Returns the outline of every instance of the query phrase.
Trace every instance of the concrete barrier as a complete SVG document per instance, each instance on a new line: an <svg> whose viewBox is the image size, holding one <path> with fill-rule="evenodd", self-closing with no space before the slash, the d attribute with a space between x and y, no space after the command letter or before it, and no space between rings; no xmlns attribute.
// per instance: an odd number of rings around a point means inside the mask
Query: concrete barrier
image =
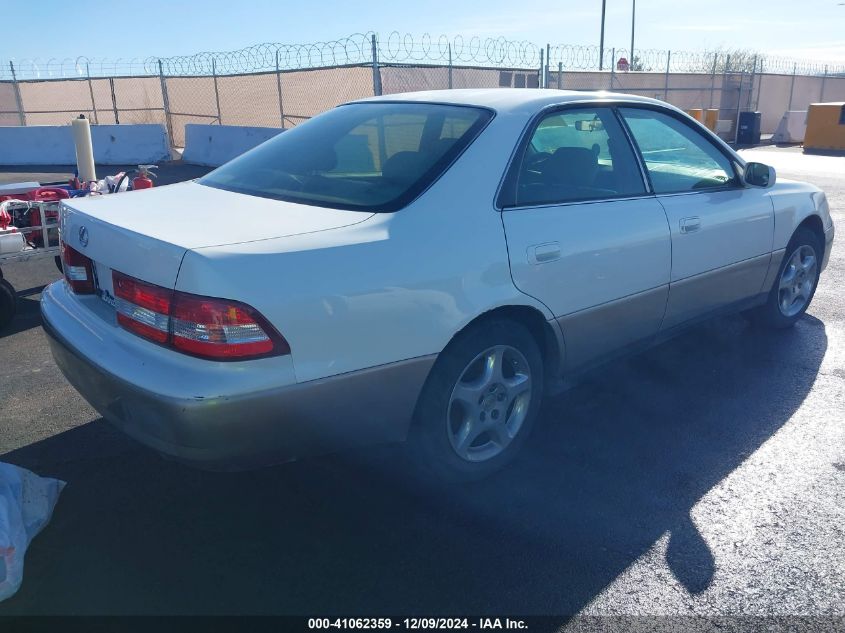
<svg viewBox="0 0 845 633"><path fill-rule="evenodd" d="M801 143L804 139L807 127L807 111L786 111L779 124L771 140L773 143Z"/></svg>
<svg viewBox="0 0 845 633"><path fill-rule="evenodd" d="M91 125L95 163L107 165L130 165L156 162L171 159L165 127L160 124L139 124L135 125ZM57 126L18 126L0 127L0 165L76 165L75 150L70 125Z"/></svg>
<svg viewBox="0 0 845 633"><path fill-rule="evenodd" d="M199 124L185 124L185 146L182 159L186 162L207 166L218 166L236 157L282 132L280 128L211 125Z"/></svg>

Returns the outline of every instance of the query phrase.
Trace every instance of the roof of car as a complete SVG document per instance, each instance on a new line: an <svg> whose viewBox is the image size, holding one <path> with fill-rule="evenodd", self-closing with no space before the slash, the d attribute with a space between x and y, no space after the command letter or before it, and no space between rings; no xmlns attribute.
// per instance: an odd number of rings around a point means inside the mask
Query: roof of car
<svg viewBox="0 0 845 633"><path fill-rule="evenodd" d="M522 88L487 88L485 89L459 89L435 90L400 93L368 98L360 101L409 101L479 106L491 108L499 112L512 112L517 113L534 112L546 106L565 103L602 100L647 103L671 107L667 103L646 97L606 91L582 91Z"/></svg>

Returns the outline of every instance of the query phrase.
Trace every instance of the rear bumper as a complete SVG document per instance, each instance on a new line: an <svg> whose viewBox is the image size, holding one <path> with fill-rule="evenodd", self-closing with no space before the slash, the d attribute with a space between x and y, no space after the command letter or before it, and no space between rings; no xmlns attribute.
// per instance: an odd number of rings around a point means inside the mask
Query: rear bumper
<svg viewBox="0 0 845 633"><path fill-rule="evenodd" d="M213 383L203 393L178 395L178 389L169 389L167 394L148 388L156 376L170 371L161 364L164 355L153 344L149 359L133 357L120 366L122 354L103 348L108 345L108 324L103 324L105 332L92 332L90 327L80 329L74 310L85 309L63 287L63 281L46 288L42 300L42 318L54 358L66 378L103 417L140 442L171 458L209 469L235 469L259 466L366 444L401 440L406 437L416 400L435 358L429 356L313 381L272 388L245 389L244 381L232 375L232 382L238 384L238 392L224 391L226 372L239 372L239 363L206 363L209 372L204 381ZM185 383L193 386L196 376L185 375Z"/></svg>

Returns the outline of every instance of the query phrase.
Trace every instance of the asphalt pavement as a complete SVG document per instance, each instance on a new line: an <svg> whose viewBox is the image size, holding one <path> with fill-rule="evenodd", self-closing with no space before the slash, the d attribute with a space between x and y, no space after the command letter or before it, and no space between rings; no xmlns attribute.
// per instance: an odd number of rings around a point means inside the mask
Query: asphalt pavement
<svg viewBox="0 0 845 633"><path fill-rule="evenodd" d="M64 380L52 360L39 322L39 290L59 276L51 260L5 266L2 271L20 292L21 314L0 337L0 459L68 481L52 520L27 553L24 584L18 594L0 606L1 614L244 614L427 615L506 614L708 616L845 616L845 201L845 158L806 156L791 147L748 150L747 157L775 165L779 176L808 180L826 189L840 232L809 313L792 330L772 333L754 329L740 316L716 319L646 352L597 369L563 395L547 401L530 445L510 468L483 482L458 486L435 485L409 472L402 447L378 447L245 473L207 473L166 461L109 427ZM195 177L177 167L163 170L163 180ZM0 181L23 180L9 169Z"/></svg>

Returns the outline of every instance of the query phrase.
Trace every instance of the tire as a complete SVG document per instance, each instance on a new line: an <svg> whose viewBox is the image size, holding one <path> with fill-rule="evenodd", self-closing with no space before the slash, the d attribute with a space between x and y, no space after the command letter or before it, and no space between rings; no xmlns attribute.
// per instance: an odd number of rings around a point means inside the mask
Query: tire
<svg viewBox="0 0 845 633"><path fill-rule="evenodd" d="M780 329L792 327L805 313L811 302L817 287L823 253L823 244L814 232L806 228L798 228L785 249L784 257L765 304L747 313L752 321L767 328ZM795 288L800 286L799 294L795 293Z"/></svg>
<svg viewBox="0 0 845 633"><path fill-rule="evenodd" d="M0 278L0 330L4 329L12 320L16 312L16 293L10 283L4 279Z"/></svg>
<svg viewBox="0 0 845 633"><path fill-rule="evenodd" d="M509 320L497 319L479 323L462 333L442 352L426 382L417 405L411 449L422 467L443 481L467 481L481 479L502 468L514 458L524 444L532 429L541 405L544 381L542 356L537 343L529 331L519 323Z"/></svg>

